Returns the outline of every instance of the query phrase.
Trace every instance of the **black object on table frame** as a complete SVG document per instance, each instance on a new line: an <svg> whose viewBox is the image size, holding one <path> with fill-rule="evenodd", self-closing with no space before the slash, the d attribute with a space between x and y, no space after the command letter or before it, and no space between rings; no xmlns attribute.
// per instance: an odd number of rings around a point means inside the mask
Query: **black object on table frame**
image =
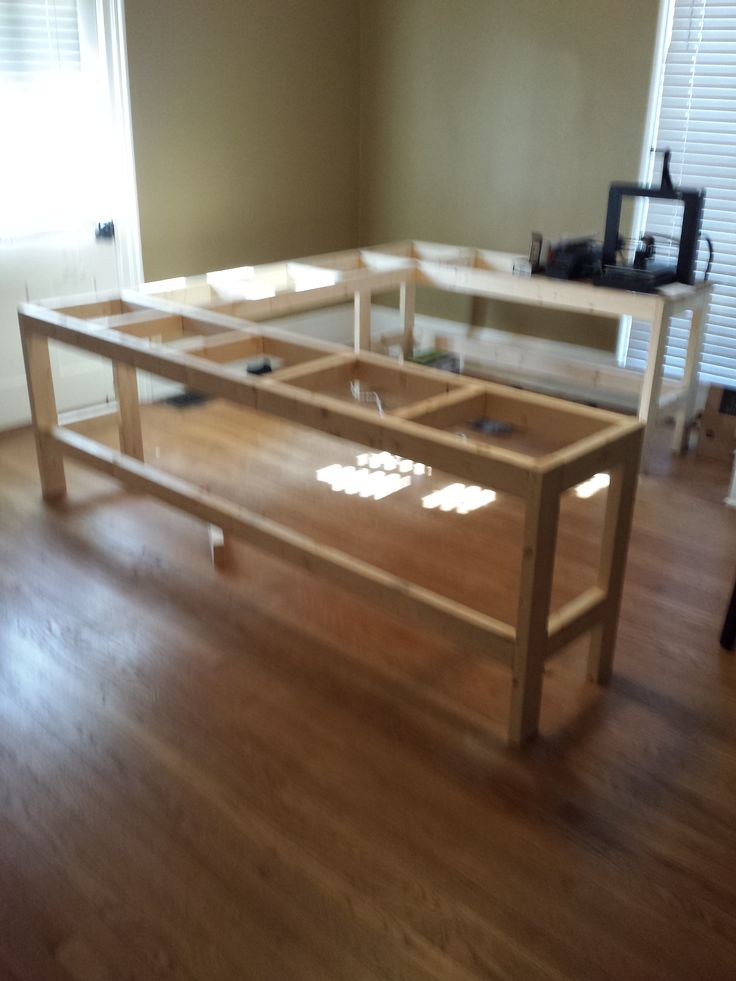
<svg viewBox="0 0 736 981"><path fill-rule="evenodd" d="M659 187L630 183L615 182L610 185L602 259L603 271L600 284L635 289L638 278L647 289L645 281L651 279L649 289L666 282L677 282L694 285L698 247L701 232L706 189L696 188L674 187L669 170L670 151L665 149L661 183ZM681 231L676 266L652 269L617 266L617 255L620 243L620 226L623 197L664 199L683 203Z"/></svg>
<svg viewBox="0 0 736 981"><path fill-rule="evenodd" d="M729 650L734 650L736 643L736 583L734 588L723 626L720 643L723 648Z"/></svg>

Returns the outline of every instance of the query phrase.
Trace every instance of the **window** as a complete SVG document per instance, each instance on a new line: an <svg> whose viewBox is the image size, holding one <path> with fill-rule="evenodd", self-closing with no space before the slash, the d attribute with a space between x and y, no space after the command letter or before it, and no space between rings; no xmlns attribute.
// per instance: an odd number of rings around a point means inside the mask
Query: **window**
<svg viewBox="0 0 736 981"><path fill-rule="evenodd" d="M56 71L80 71L80 42L76 0L1 0L0 5L0 72L15 76L18 81L41 74Z"/></svg>
<svg viewBox="0 0 736 981"><path fill-rule="evenodd" d="M672 150L671 173L674 184L707 188L703 233L712 239L715 254L711 275L715 288L707 323L701 367L702 380L736 385L736 5L717 0L670 0L672 6L669 36L662 70L654 146ZM652 200L644 214L641 227L651 231L666 249L667 237L678 233L672 226L672 207ZM677 317L672 324L664 371L675 375L683 369L689 320ZM643 369L649 335L644 325L633 323L627 355L627 365ZM699 276L704 272L708 250L703 242L700 249Z"/></svg>
<svg viewBox="0 0 736 981"><path fill-rule="evenodd" d="M0 99L3 121L3 152L0 156L0 239L14 239L52 231L90 226L105 213L103 185L109 149L108 123L105 110L106 82L101 75L97 51L95 4L89 0L0 0Z"/></svg>

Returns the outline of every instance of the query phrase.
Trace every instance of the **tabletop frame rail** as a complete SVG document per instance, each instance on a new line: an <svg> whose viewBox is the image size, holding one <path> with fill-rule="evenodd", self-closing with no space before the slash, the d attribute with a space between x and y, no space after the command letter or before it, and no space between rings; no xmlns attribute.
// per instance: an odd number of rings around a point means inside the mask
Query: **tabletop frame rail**
<svg viewBox="0 0 736 981"><path fill-rule="evenodd" d="M694 286L673 283L652 294L595 286L588 282L558 280L540 275L529 277L513 275L517 255L467 246L407 240L309 257L242 270L227 270L189 278L172 289L170 283L144 285L146 299L164 312L203 307L234 319L261 321L340 303L354 302L354 351L369 351L374 343L371 330L373 297L397 289L401 329L393 339L405 358L414 352L416 337L415 312L417 287L447 291L471 297L476 311L465 331L431 330L433 346L462 356L491 378L565 397L633 408L646 427L641 464L646 471L651 461L656 422L664 415L674 418L672 452L684 452L696 413L699 364L702 352L706 314L712 291L709 281ZM589 315L599 318L630 318L648 323L651 329L644 372L596 358L592 349L586 354L561 341L538 342L506 332L507 338L488 338L479 324L478 307L490 300ZM664 362L673 317L689 311L692 315L682 379L664 378ZM256 287L265 283L272 285L264 297ZM130 301L141 303L141 295L132 292Z"/></svg>

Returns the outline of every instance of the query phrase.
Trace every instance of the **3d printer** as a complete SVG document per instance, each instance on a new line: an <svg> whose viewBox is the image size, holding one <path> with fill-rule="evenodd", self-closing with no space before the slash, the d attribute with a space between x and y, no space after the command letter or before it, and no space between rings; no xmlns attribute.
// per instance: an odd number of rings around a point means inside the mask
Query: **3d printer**
<svg viewBox="0 0 736 981"><path fill-rule="evenodd" d="M673 185L669 169L670 151L663 151L663 166L660 186L617 182L610 185L604 241L602 245L593 238L584 237L551 243L546 263L542 264L542 235L534 232L529 260L532 272L542 272L551 277L565 279L588 279L598 285L650 293L667 283L678 282L691 285L695 282L696 264L705 200L705 190L701 188L678 188ZM677 261L659 261L656 257L661 245L650 232L644 232L637 242L633 258L629 263L623 260L625 240L620 231L622 207L625 198L653 198L682 204L680 235L667 241L667 249L677 246ZM711 240L705 237L709 250L709 259L705 275L707 279L713 259Z"/></svg>
<svg viewBox="0 0 736 981"><path fill-rule="evenodd" d="M705 190L701 188L678 188L673 185L669 169L670 151L665 149L661 183L659 187L627 183L613 183L610 187L600 276L595 279L600 285L647 292L672 282L694 285L698 246L701 235ZM622 204L625 197L663 199L681 202L683 206L679 239L673 240L679 245L676 262L655 262L656 250L655 237L647 232L641 236L631 265L618 263L617 258L623 241L620 230ZM707 239L710 250L708 272L712 261L712 247Z"/></svg>

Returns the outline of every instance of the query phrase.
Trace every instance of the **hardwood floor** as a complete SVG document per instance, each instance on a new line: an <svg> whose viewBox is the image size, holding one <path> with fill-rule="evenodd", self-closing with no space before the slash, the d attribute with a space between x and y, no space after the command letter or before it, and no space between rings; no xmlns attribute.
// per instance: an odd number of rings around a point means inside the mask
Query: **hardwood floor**
<svg viewBox="0 0 736 981"><path fill-rule="evenodd" d="M209 563L206 531L197 522L69 465L69 498L57 508L41 504L30 433L0 438L0 977L3 981L175 979L194 981L452 979L725 981L736 976L736 655L720 651L717 638L736 569L736 513L720 505L729 479L725 465L663 456L658 473L641 480L613 681L607 690L588 685L582 646L565 651L547 666L540 741L522 753L504 746L510 675L474 651L461 651L249 549L237 547L233 571L218 575ZM315 467L352 461L357 448L212 402L197 409L147 408L144 417L147 457L340 547L501 617L512 618L518 572L519 510L508 497L468 517L423 511L418 498L441 477L379 502L354 501L314 481ZM602 505L599 497L565 502L555 588L556 606L589 584ZM79 428L114 442L110 417Z"/></svg>

